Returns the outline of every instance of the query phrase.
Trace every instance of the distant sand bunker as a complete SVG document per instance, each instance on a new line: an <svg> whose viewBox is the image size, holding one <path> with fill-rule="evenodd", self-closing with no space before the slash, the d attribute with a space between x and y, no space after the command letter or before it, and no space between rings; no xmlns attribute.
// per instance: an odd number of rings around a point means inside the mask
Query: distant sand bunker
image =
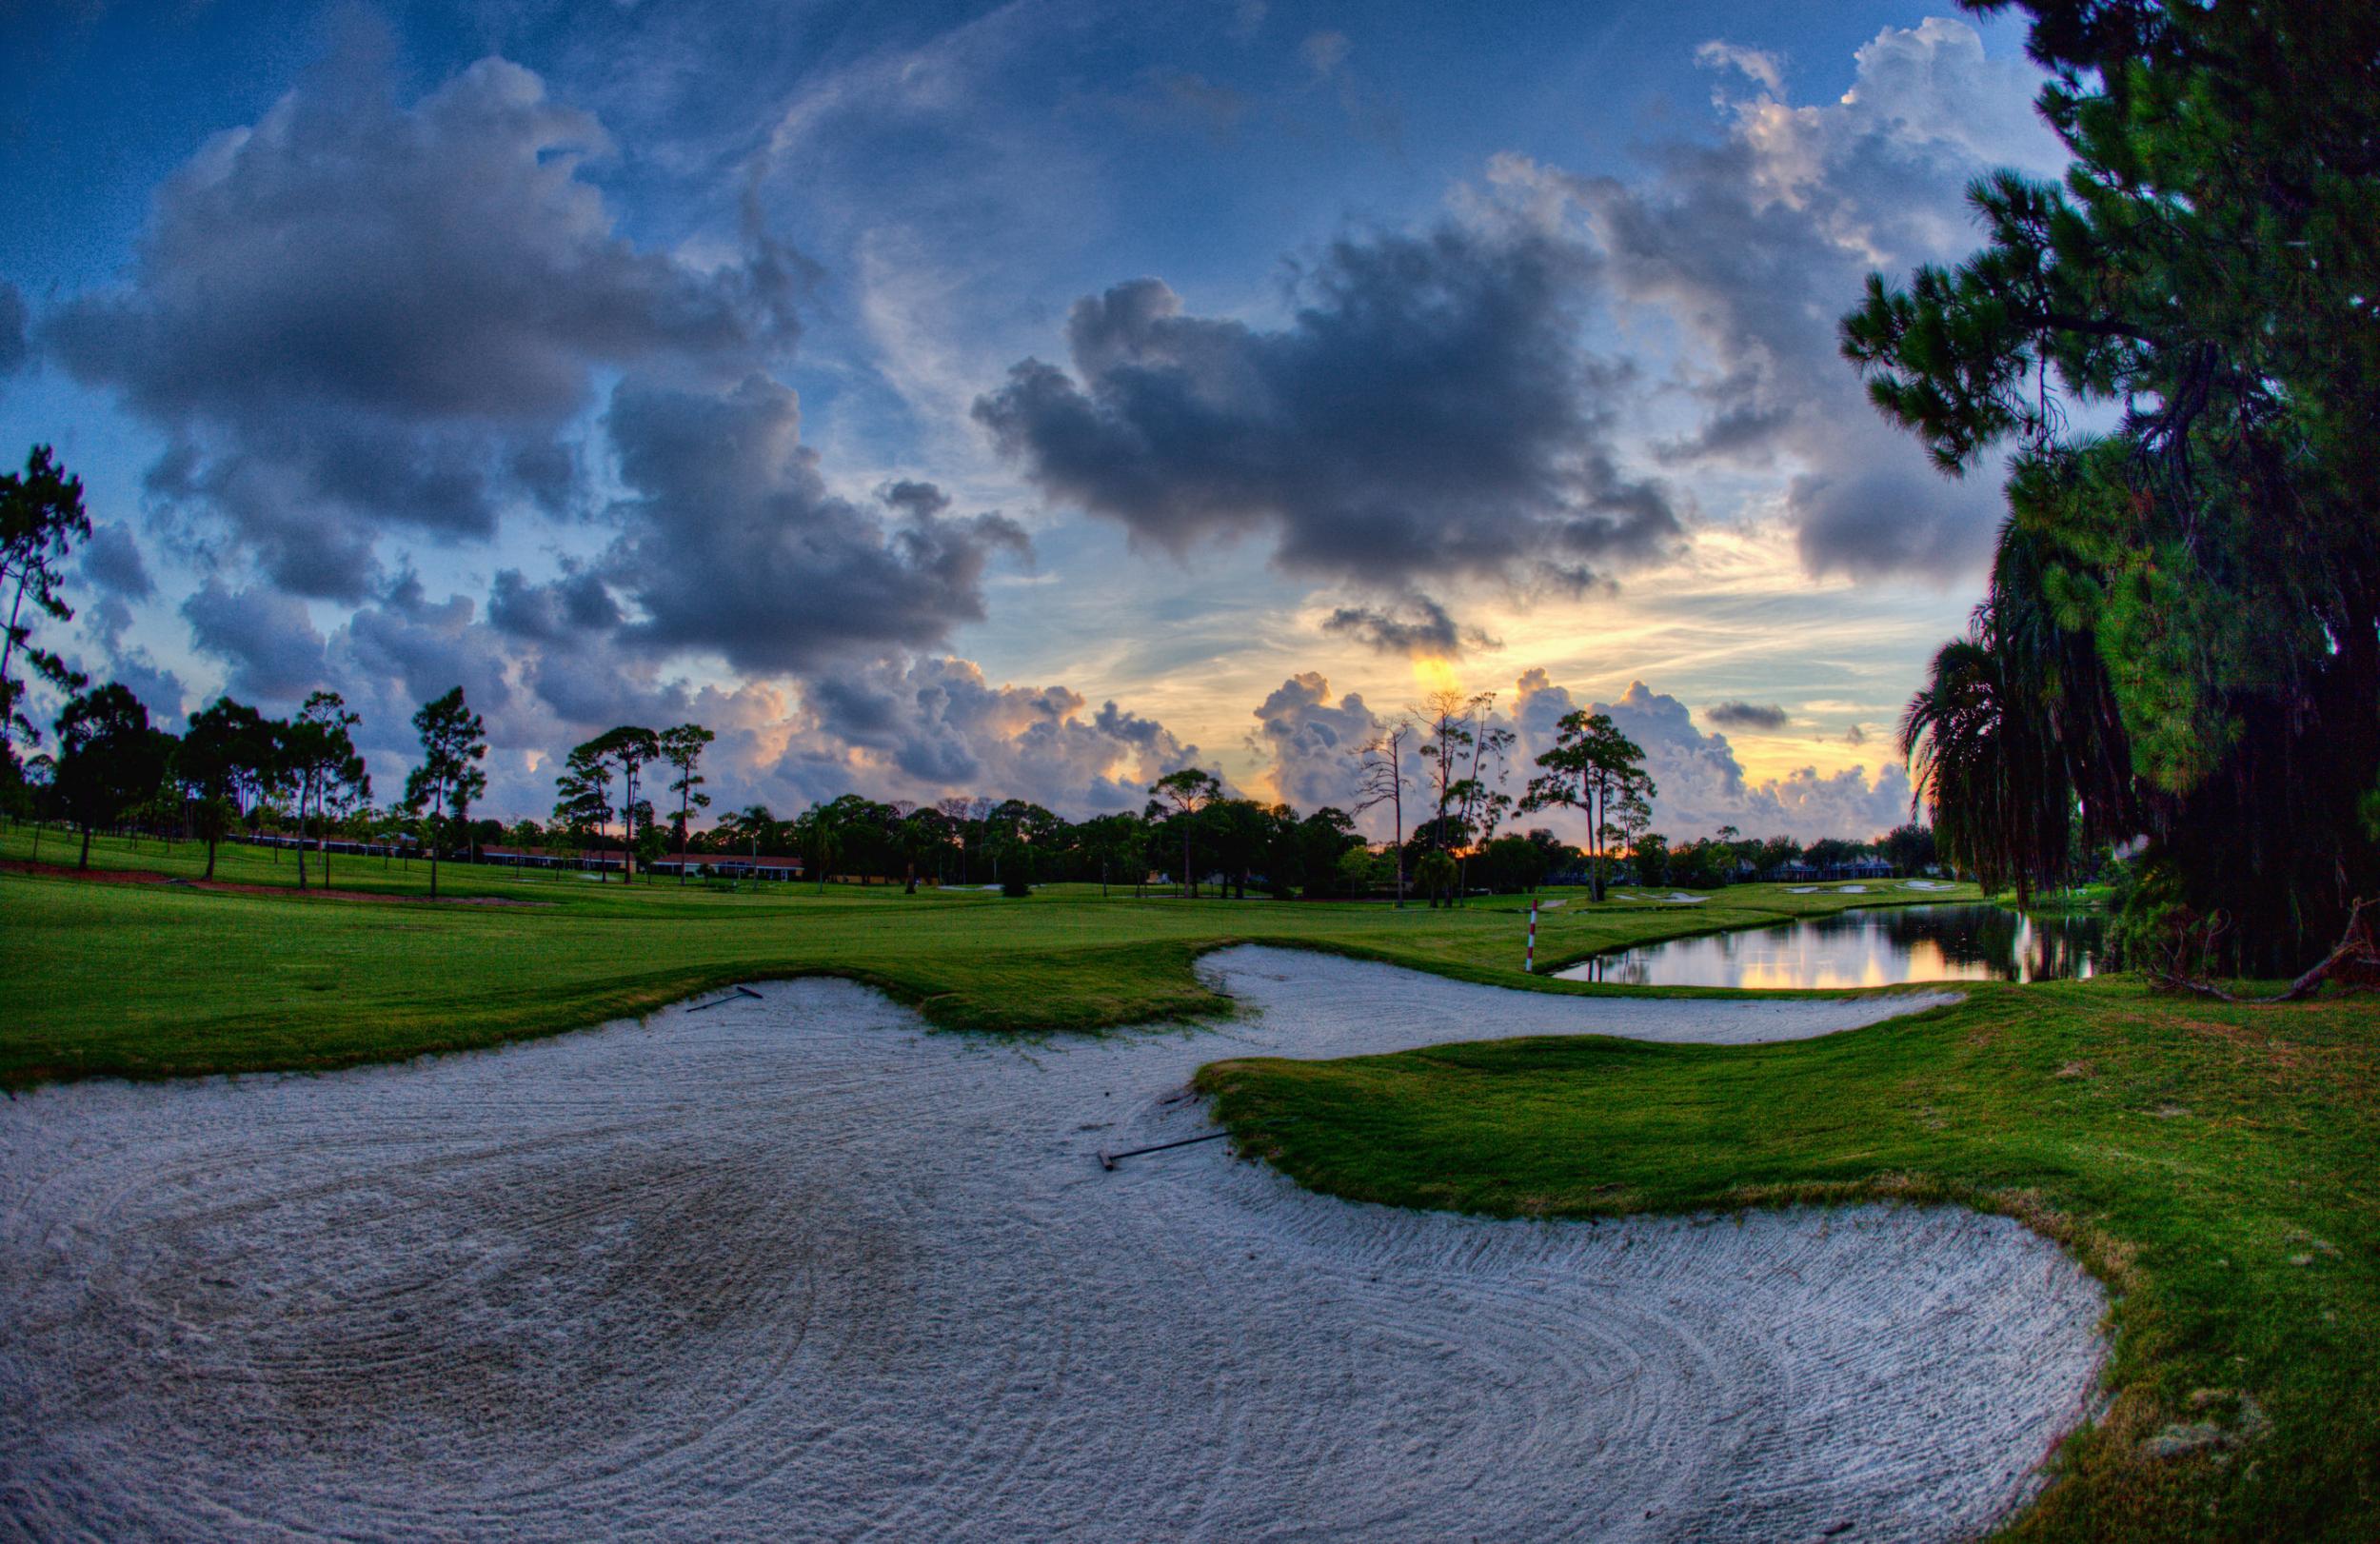
<svg viewBox="0 0 2380 1544"><path fill-rule="evenodd" d="M337 1075L50 1089L0 1105L0 1535L768 1536L809 1538L1962 1538L2021 1501L2047 1449L2085 1413L2101 1358L2099 1289L2062 1254L2013 1223L1949 1209L1860 1209L1602 1225L1502 1222L1353 1205L1309 1194L1210 1142L1101 1169L1095 1154L1210 1129L1182 1084L1200 1062L1257 1052L1329 1057L1502 1033L1597 1031L1668 1039L1780 1039L1857 1025L1933 999L1857 1002L1590 1000L1517 995L1325 957L1241 948L1205 967L1262 1015L1216 1034L1149 1033L1025 1047L922 1032L914 1015L846 982L776 983L752 1000L505 1050Z"/></svg>

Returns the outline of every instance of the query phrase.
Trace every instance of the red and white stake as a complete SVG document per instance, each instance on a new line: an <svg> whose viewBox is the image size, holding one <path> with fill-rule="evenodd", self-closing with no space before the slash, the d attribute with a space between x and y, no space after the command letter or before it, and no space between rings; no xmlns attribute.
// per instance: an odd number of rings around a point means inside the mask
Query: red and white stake
<svg viewBox="0 0 2380 1544"><path fill-rule="evenodd" d="M1526 954L1524 960L1524 973L1534 973L1534 957L1537 920L1537 903L1533 900L1529 917Z"/></svg>

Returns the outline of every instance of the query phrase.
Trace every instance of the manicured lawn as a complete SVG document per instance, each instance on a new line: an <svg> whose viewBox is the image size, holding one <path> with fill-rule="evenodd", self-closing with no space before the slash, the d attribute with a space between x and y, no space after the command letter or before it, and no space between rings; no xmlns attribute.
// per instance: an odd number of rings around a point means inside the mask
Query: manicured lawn
<svg viewBox="0 0 2380 1544"><path fill-rule="evenodd" d="M264 895L0 873L0 938L8 959L10 1015L0 1030L0 1087L90 1074L140 1076L331 1066L481 1045L638 1014L728 981L829 971L878 984L948 1028L1060 1032L1230 1011L1190 970L1198 952L1230 941L1278 942L1340 950L1479 979L1519 980L1526 901L1503 897L1445 913L1376 904L1183 901L1067 884L1015 901L977 889L904 896L897 886L769 884L738 892L444 865L439 905L426 904L427 867L333 858L334 885L421 904L364 903L296 893L290 855L227 845L218 859L218 881L273 887ZM1841 908L1871 896L1792 895L1775 886L1739 886L1696 907L1588 902L1574 896L1539 917L1541 965L1636 940ZM94 845L93 866L196 879L205 865L199 848L108 841ZM72 860L73 848L55 831L42 837L42 861ZM30 831L0 837L0 859L30 856Z"/></svg>
<svg viewBox="0 0 2380 1544"><path fill-rule="evenodd" d="M2106 1418L2061 1452L2057 1483L2010 1531L2019 1538L2372 1538L2380 1529L2380 1008L2353 1000L2253 1011L2153 996L2126 979L1973 989L1963 1005L1822 1040L1747 1048L1661 1046L1582 1039L1473 1044L1333 1063L1224 1061L1202 1075L1243 1144L1316 1188L1360 1198L1495 1214L1588 1216L1884 1197L1948 1198L2012 1213L2064 1242L2110 1284L2118 1334ZM289 857L227 847L219 879L281 888L254 894L0 874L0 1087L63 1077L327 1067L489 1043L635 1014L724 982L824 971L875 982L947 1027L1044 1033L1230 1011L1190 971L1199 952L1234 940L1324 948L1483 980L1588 993L1624 991L1528 980L1518 970L1525 901L1506 897L1448 913L1371 905L1179 901L1059 885L1019 901L976 890L903 897L896 887L792 886L737 893L446 867L442 893L515 905L424 904L425 869L336 860L337 886L399 898L387 905L296 896ZM1828 911L1878 898L1745 885L1689 908L1564 900L1539 916L1542 967L1627 942ZM99 842L95 864L193 877L202 861L192 848ZM0 835L0 858L29 857L30 833ZM72 858L51 832L42 859Z"/></svg>

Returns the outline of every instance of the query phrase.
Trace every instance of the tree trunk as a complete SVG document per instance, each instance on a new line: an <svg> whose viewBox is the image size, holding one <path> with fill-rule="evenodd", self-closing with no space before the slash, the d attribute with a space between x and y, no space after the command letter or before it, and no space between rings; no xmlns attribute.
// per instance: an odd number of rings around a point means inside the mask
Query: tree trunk
<svg viewBox="0 0 2380 1544"><path fill-rule="evenodd" d="M624 886L632 882L634 876L635 815L637 780L633 766L626 769L624 778L624 827L623 870Z"/></svg>
<svg viewBox="0 0 2380 1544"><path fill-rule="evenodd" d="M88 870L91 833L91 826L86 822L82 827L82 839L81 853L78 864L78 870Z"/></svg>
<svg viewBox="0 0 2380 1544"><path fill-rule="evenodd" d="M209 882L214 879L215 874L218 839L210 838L208 843L208 857L204 879Z"/></svg>

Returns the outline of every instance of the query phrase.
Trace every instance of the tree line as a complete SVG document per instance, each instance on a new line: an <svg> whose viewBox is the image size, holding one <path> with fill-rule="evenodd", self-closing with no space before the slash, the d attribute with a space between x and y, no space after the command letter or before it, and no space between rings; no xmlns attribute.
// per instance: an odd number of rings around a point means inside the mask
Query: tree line
<svg viewBox="0 0 2380 1544"><path fill-rule="evenodd" d="M288 720L224 697L193 715L180 737L156 727L129 689L113 683L71 697L56 720L57 754L33 757L14 812L61 817L80 830L86 868L92 832L114 827L184 834L207 845L206 878L214 878L219 842L231 834L297 834L298 884L328 883L333 839L371 841L428 860L434 897L440 859L505 842L555 854L621 853L624 883L664 854L679 854L678 882L702 863L764 857L798 858L821 888L832 875L905 885L991 883L1017 895L1042 881L1081 881L1144 892L1153 873L1167 870L1189 898L1214 882L1221 894L1339 899L1421 894L1432 906L1455 904L1464 893L1531 891L1553 877L1600 886L1624 861L1637 883L1717 887L1800 859L1821 866L1874 855L1913 871L1934 861L1931 833L1908 826L1876 843L1744 840L1732 828L1674 847L1632 812L1616 813L1598 847L1572 847L1545 827L1499 830L1503 808L1605 807L1591 757L1610 748L1613 730L1585 715L1546 756L1535 791L1473 800L1460 778L1409 787L1421 821L1400 839L1375 848L1347 811L1329 805L1311 812L1230 795L1217 774L1193 766L1160 778L1145 807L1071 821L1034 802L957 796L930 803L838 795L784 820L755 803L696 830L689 820L709 804L700 762L713 732L692 723L659 732L625 725L577 746L565 761L552 825L471 819L471 804L486 790L484 724L456 687L413 716L422 752L398 803L375 808L370 776L352 738L360 720L335 692L316 692ZM1470 750L1461 723L1437 723L1417 764L1433 769ZM674 773L664 787L676 801L665 828L641 789L655 763Z"/></svg>
<svg viewBox="0 0 2380 1544"><path fill-rule="evenodd" d="M420 851L431 862L430 894L436 896L438 861L471 841L469 806L486 787L484 725L456 688L414 715L422 760L407 776L400 802L375 809L370 776L351 734L361 721L337 693L318 690L288 719L274 719L227 697L193 714L179 737L151 723L146 706L123 684L112 682L70 696L54 723L56 749L27 758L6 792L11 815L67 821L82 838L77 867L88 868L91 838L96 831L127 827L168 835L178 832L206 845L205 879L213 880L221 841L241 828L253 835L295 829L298 885L304 890L315 866L328 884L331 840L349 839Z"/></svg>

